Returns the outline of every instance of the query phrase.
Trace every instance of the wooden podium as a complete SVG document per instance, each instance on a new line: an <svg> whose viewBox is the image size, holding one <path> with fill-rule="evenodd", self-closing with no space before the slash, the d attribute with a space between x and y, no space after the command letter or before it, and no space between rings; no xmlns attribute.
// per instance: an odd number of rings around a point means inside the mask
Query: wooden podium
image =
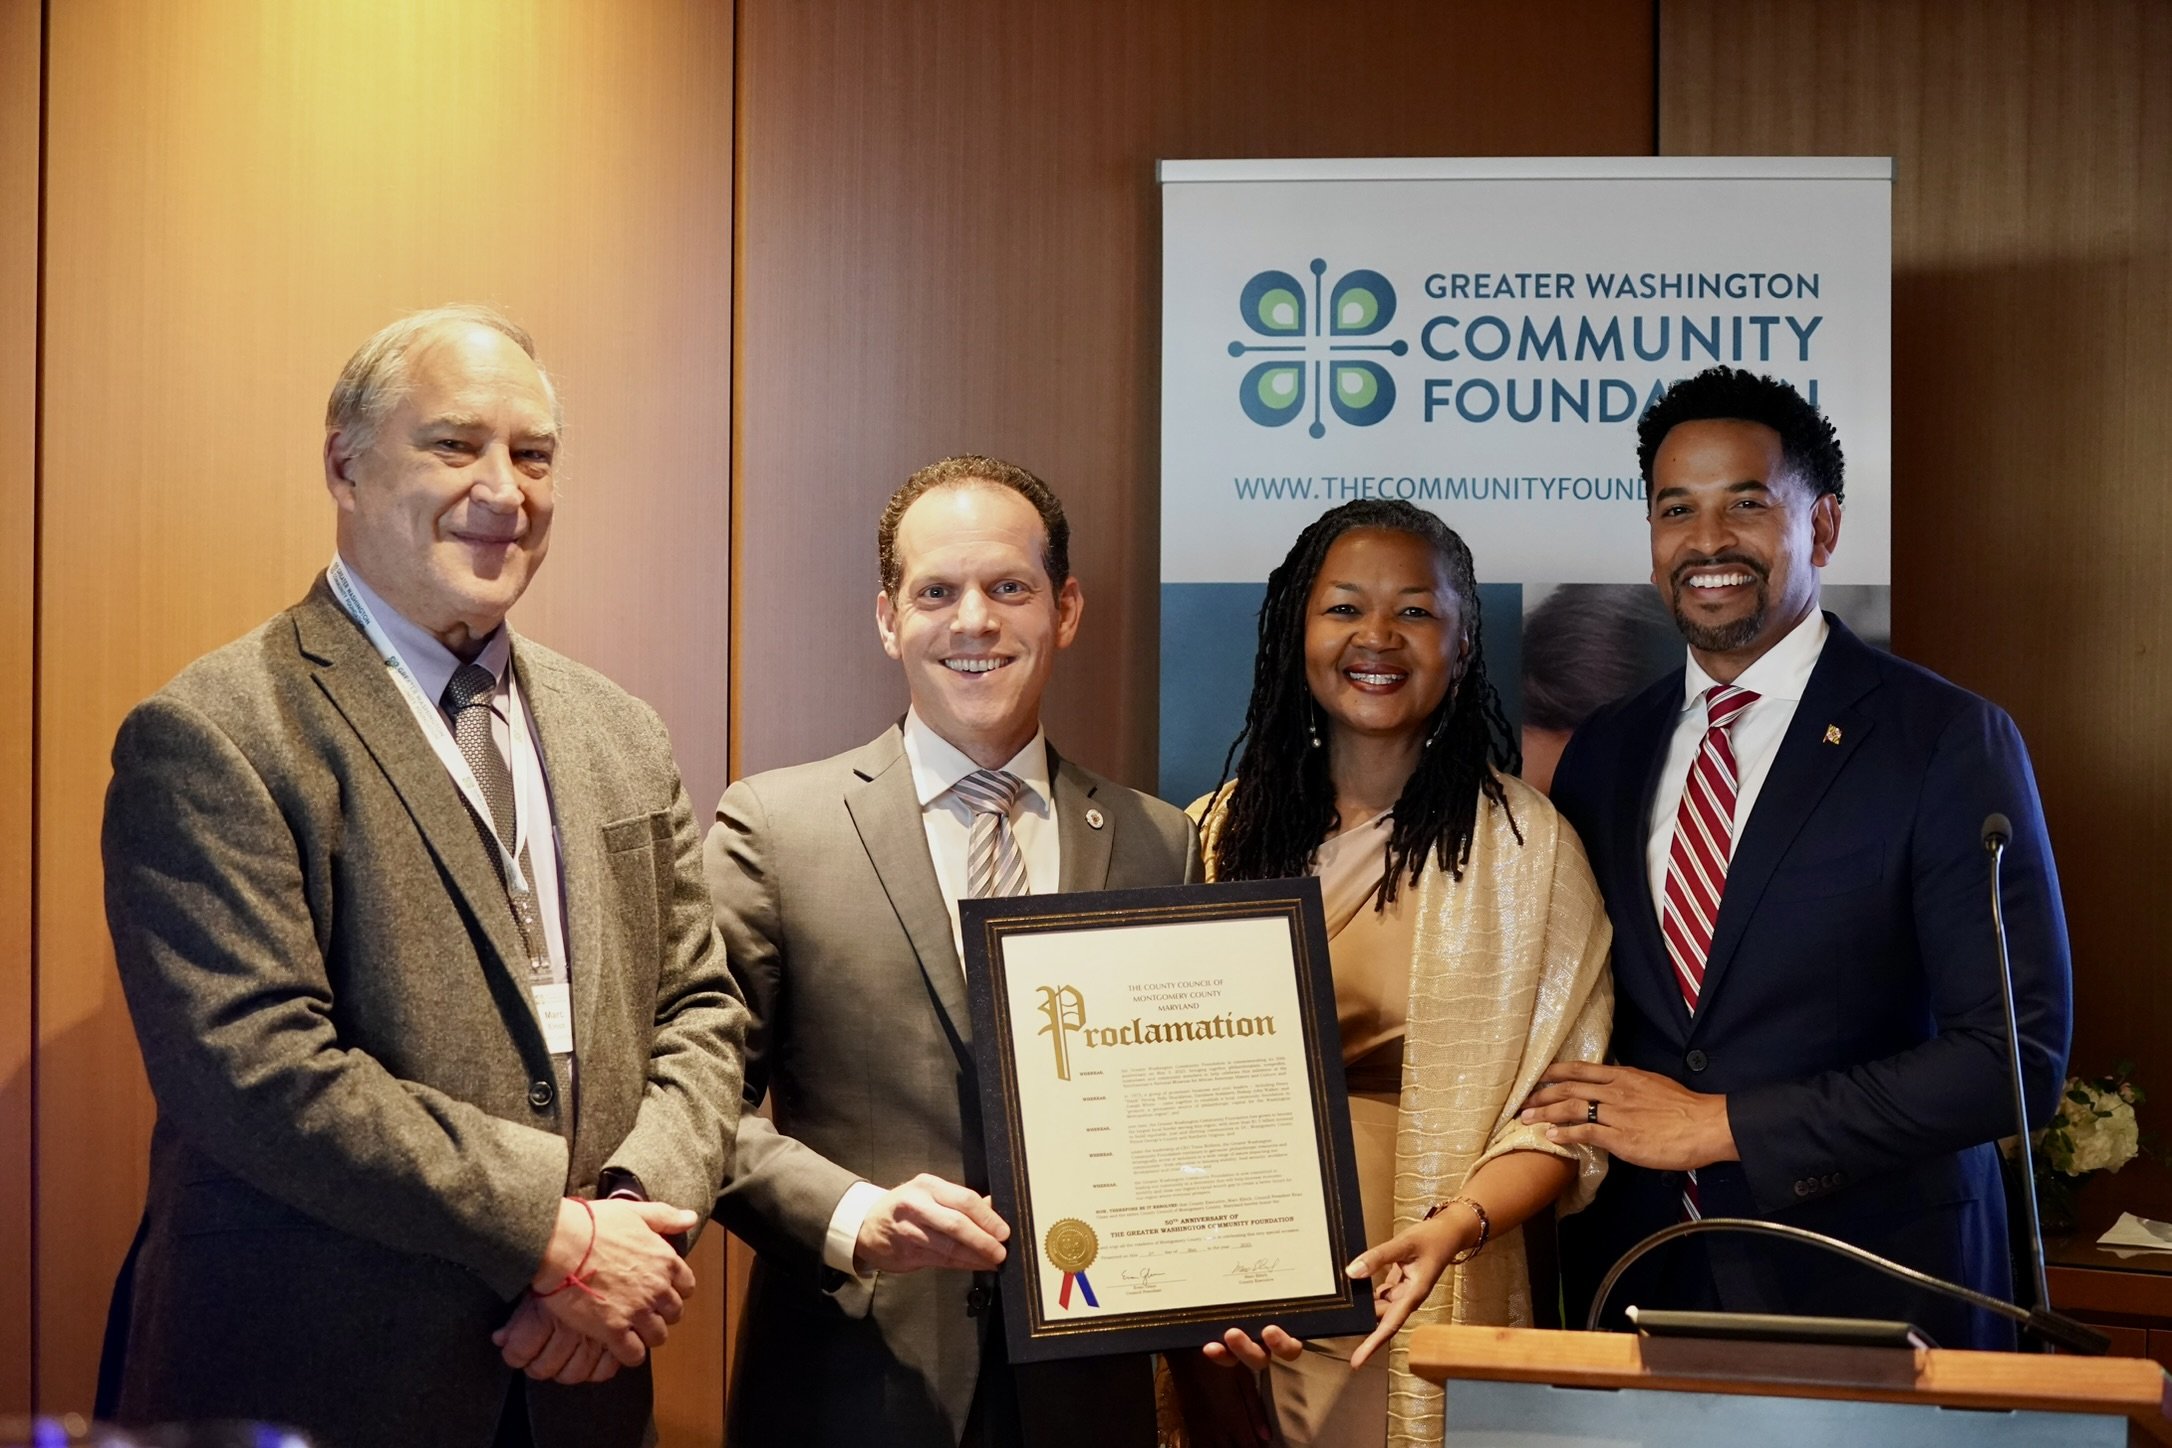
<svg viewBox="0 0 2172 1448"><path fill-rule="evenodd" d="M1413 1333L1411 1367L1418 1375L1446 1385L1447 1441L1454 1448L1632 1448L1715 1448L1893 1444L1916 1448L2172 1448L2172 1380L2158 1364L2139 1359L1775 1344L1486 1327L1434 1326Z"/></svg>

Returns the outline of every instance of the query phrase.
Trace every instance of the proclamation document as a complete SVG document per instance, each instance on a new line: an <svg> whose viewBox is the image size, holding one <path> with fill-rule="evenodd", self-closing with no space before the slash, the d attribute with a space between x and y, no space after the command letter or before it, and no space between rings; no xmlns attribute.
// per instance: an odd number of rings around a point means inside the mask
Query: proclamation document
<svg viewBox="0 0 2172 1448"><path fill-rule="evenodd" d="M1367 1287L1346 1280L1341 1267L1363 1247L1329 972L1315 880L1301 880L965 902L984 1104L997 1206L1015 1230L1003 1280L1014 1360L1203 1344L1227 1327L1275 1322L1300 1335L1368 1330L1373 1320Z"/></svg>

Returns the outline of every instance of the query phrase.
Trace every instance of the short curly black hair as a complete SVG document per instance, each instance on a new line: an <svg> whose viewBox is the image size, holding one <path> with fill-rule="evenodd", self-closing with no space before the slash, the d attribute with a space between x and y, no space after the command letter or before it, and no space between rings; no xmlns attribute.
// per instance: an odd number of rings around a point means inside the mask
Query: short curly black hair
<svg viewBox="0 0 2172 1448"><path fill-rule="evenodd" d="M1667 433L1682 423L1709 420L1749 421L1771 427L1780 437L1784 462L1819 495L1829 494L1844 502L1844 459L1836 432L1826 417L1785 381L1722 365L1716 366L1674 384L1643 414L1638 425L1638 463L1647 488L1652 484L1655 457Z"/></svg>

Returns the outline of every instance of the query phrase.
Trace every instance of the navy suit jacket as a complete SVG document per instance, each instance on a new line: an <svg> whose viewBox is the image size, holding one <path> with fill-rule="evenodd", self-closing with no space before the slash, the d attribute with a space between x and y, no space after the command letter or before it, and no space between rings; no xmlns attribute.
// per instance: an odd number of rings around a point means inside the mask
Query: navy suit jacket
<svg viewBox="0 0 2172 1448"><path fill-rule="evenodd" d="M2002 876L2028 1100L2039 1124L2056 1107L2070 1034L2070 957L2059 891L2032 770L2017 728L2000 708L1920 668L1865 645L1828 614L1831 632L1733 853L1697 1013L1685 1007L1666 954L1647 874L1646 849L1657 780L1683 700L1684 671L1595 715L1575 733L1556 774L1552 798L1583 839L1613 920L1617 1005L1612 1054L1618 1063L1667 1076L1698 1092L1724 1093L1740 1160L1699 1170L1703 1215L1767 1217L1833 1235L1940 1277L2010 1299L2011 1271L2004 1197L1993 1142L2014 1128L1982 822L1994 810L2013 822ZM1746 1236L1709 1236L1657 1252L1649 1273L1626 1281L1610 1303L1901 1318L1919 1323L1947 1347L2012 1345L2003 1321L1806 1249ZM1606 1269L1641 1238L1679 1219L1680 1175L1614 1164L1592 1209L1563 1223L1564 1270L1575 1324Z"/></svg>

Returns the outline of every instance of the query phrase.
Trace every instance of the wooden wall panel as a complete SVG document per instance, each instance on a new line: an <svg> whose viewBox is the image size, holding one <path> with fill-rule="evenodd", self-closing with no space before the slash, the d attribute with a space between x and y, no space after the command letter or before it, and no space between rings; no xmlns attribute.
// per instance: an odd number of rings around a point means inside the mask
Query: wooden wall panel
<svg viewBox="0 0 2172 1448"><path fill-rule="evenodd" d="M1894 628L1897 650L2006 705L2030 741L2058 857L2076 956L2075 1069L2094 1075L2129 1057L2160 1085L2172 1011L2160 901L2172 860L2172 675L2169 668L2172 453L2172 9L2156 0L2005 0L1957 5L1938 0L1796 0L1747 6L1716 0L1664 0L1660 44L1660 138L1667 153L1895 155Z"/></svg>
<svg viewBox="0 0 2172 1448"><path fill-rule="evenodd" d="M31 1398L31 1227L32 857L35 523L39 132L42 17L39 0L0 0L0 1417L28 1411Z"/></svg>
<svg viewBox="0 0 2172 1448"><path fill-rule="evenodd" d="M1155 778L1158 528L1159 205L1152 173L1157 157L1648 153L1653 130L1649 0L1321 5L1305 0L936 0L886 7L831 0L742 0L736 444L737 768L748 771L828 754L868 738L903 709L903 683L875 641L873 532L881 500L915 467L950 452L989 451L1040 471L1064 498L1074 524L1073 562L1088 599L1083 629L1051 692L1052 731L1075 756L1136 786Z"/></svg>
<svg viewBox="0 0 2172 1448"><path fill-rule="evenodd" d="M317 458L325 393L345 356L366 334L402 311L458 297L494 301L531 327L566 397L570 426L552 558L515 622L659 704L697 795L711 801L723 786L726 728L732 9L702 0L573 0L545 5L211 0L148 7L121 0L74 0L51 11L44 433L39 992L37 1201L41 1233L37 1398L49 1409L87 1404L107 1288L139 1210L150 1112L101 917L97 830L110 740L122 713L196 655L243 632L298 596L333 545ZM693 1309L704 1318L661 1356L666 1442L715 1442L721 1414L721 1280Z"/></svg>

